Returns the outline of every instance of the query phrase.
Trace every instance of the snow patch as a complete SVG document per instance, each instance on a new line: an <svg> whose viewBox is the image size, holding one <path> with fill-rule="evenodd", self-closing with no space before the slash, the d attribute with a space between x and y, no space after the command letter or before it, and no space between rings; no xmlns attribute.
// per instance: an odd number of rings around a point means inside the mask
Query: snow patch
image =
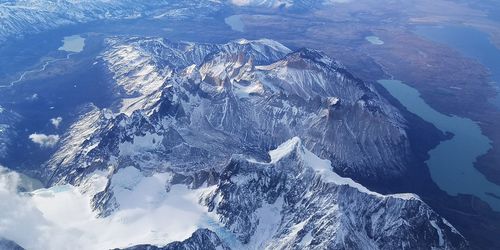
<svg viewBox="0 0 500 250"><path fill-rule="evenodd" d="M300 138L297 137L293 137L293 138L283 143L275 149L268 152L271 158L271 163L275 163L292 153L292 152L297 146L300 142Z"/></svg>
<svg viewBox="0 0 500 250"><path fill-rule="evenodd" d="M445 244L443 233L441 229L437 224L435 220L431 220L430 222L431 224L436 230L438 234L439 240L439 245L440 247L444 246L444 242Z"/></svg>
<svg viewBox="0 0 500 250"><path fill-rule="evenodd" d="M117 202L122 209L141 208L153 207L158 205L166 198L167 194L166 184L171 180L171 174L167 173L158 173L146 178L140 170L134 167L126 167L128 168L121 169L112 177L111 184L112 189Z"/></svg>
<svg viewBox="0 0 500 250"><path fill-rule="evenodd" d="M255 211L255 215L258 220L258 224L254 234L247 245L247 249L265 249L266 245L275 234L279 227L281 222L281 212L283 208L284 201L283 197L279 197L273 204L264 203L264 205L260 208Z"/></svg>
<svg viewBox="0 0 500 250"><path fill-rule="evenodd" d="M275 163L294 152L299 153L298 158L302 161L305 166L314 170L321 177L324 182L331 183L338 185L347 185L361 192L372 195L385 198L389 197L407 200L414 200L412 199L421 200L416 194L405 193L403 194L398 194L384 195L371 191L362 185L356 182L350 178L342 177L335 173L332 169L331 161L322 159L317 156L303 146L300 138L295 137L280 145L277 149L269 151L269 154L271 158L270 164Z"/></svg>
<svg viewBox="0 0 500 250"><path fill-rule="evenodd" d="M132 142L128 142L128 141L120 143L119 148L120 156L130 156L139 154L142 152L150 150L159 148L162 144L163 137L157 134L153 134L148 132L143 136L134 136Z"/></svg>

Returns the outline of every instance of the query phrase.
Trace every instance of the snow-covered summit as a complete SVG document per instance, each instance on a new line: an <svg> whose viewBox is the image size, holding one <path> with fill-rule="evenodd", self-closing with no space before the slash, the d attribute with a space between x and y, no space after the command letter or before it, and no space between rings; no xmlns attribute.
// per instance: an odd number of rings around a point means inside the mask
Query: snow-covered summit
<svg viewBox="0 0 500 250"><path fill-rule="evenodd" d="M62 137L54 153L43 169L48 186L63 185L83 201L85 214L98 216L90 221L111 223L134 236L127 243L153 242L156 246L188 238L200 224L211 230L225 243L239 249L242 245L249 249L332 248L384 249L405 248L450 248L466 246L466 242L460 234L416 196L411 194L382 194L371 191L354 180L360 179L389 180L405 174L411 156L403 117L372 86L356 78L333 59L318 51L306 49L291 51L281 44L268 40L237 40L224 44L209 44L171 41L161 38L111 37L98 62L110 75L110 84L117 89L117 102L107 109L90 105ZM168 223L159 213L184 214L183 208L171 204L184 204L190 211L179 224ZM160 237L128 231L130 225L147 225L146 229L159 232ZM132 212L140 211L133 223L121 223L120 217ZM35 193L36 198L42 194L57 192L57 188ZM100 240L107 242L109 236L98 234ZM81 232L94 232L92 228L84 227Z"/></svg>
<svg viewBox="0 0 500 250"><path fill-rule="evenodd" d="M218 214L221 221L242 242L251 249L394 249L399 247L417 249L431 248L436 249L449 249L466 247L467 243L460 233L415 195L409 194L384 195L371 191L350 179L341 177L332 170L329 161L321 159L306 149L299 138L295 137L285 142L275 149L270 151L271 162L260 162L240 156L234 157L223 172L217 188L205 201L210 210Z"/></svg>
<svg viewBox="0 0 500 250"><path fill-rule="evenodd" d="M389 104L369 85L354 77L336 61L318 51L304 49L292 51L277 42L264 39L252 41L237 40L224 44L209 44L185 42L174 42L160 38L111 38L101 60L111 75L119 100L113 114L106 115L93 111L83 116L62 139L64 143L48 163L49 176L55 182L79 179L78 175L125 162L139 164L142 157L137 154L124 154L125 146L138 140L146 141L140 151L148 152L151 163L172 168L191 169L222 168L229 157L234 154L246 154L258 159L268 158L267 150L294 136L301 136L303 144L313 153L330 161L338 173L359 178L388 179L404 174L410 155L408 139L405 130L405 121L397 110Z"/></svg>

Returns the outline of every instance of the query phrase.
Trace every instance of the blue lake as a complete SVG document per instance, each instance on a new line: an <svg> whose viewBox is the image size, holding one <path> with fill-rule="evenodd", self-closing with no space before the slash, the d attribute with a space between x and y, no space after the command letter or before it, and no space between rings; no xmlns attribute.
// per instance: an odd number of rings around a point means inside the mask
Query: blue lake
<svg viewBox="0 0 500 250"><path fill-rule="evenodd" d="M72 52L77 53L83 51L85 44L85 38L84 38L79 35L72 35L74 36L70 36L64 37L63 41L63 45L58 49L60 50L68 52Z"/></svg>
<svg viewBox="0 0 500 250"><path fill-rule="evenodd" d="M434 149L429 152L430 158L426 163L429 167L432 178L436 184L450 195L465 194L473 195L487 202L495 211L500 211L500 190L500 186L488 181L483 174L474 167L474 163L478 157L486 153L491 147L490 140L482 133L478 124L470 119L456 116L449 116L438 112L428 105L421 97L419 91L397 80L380 80L379 82L394 97L411 112L419 116L423 119L433 124L439 129L444 132L449 132L455 135L449 140L443 141Z"/></svg>
<svg viewBox="0 0 500 250"><path fill-rule="evenodd" d="M490 40L487 34L472 28L464 26L418 26L415 31L416 34L427 39L444 44L458 51L465 56L474 59L478 61L490 70L492 83L499 92L500 88L500 49L495 46ZM491 102L500 109L500 95L497 95Z"/></svg>

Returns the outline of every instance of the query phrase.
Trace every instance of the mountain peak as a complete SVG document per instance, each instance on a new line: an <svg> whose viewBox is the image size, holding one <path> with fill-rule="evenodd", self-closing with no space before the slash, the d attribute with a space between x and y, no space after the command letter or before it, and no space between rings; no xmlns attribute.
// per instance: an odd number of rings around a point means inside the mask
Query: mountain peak
<svg viewBox="0 0 500 250"><path fill-rule="evenodd" d="M421 200L418 196L414 194L405 193L399 194L393 194L385 196L371 191L362 185L349 178L343 177L334 172L331 161L322 159L313 153L304 146L301 139L298 137L294 137L279 145L276 149L269 151L269 153L271 160L270 164L278 164L282 161L289 160L300 163L294 167L303 167L307 172L307 169L313 170L316 175L320 176L323 182L338 185L345 185L354 188L363 193L383 197L391 197L406 200L413 200L411 199ZM283 163L289 167L290 167L288 163Z"/></svg>
<svg viewBox="0 0 500 250"><path fill-rule="evenodd" d="M293 137L276 148L276 149L269 151L269 154L271 158L271 163L275 163L286 157L294 152L295 152L302 149L302 142L300 138L298 137Z"/></svg>
<svg viewBox="0 0 500 250"><path fill-rule="evenodd" d="M248 45L246 44L255 45L266 46L273 49L277 51L280 51L284 53L288 53L292 52L289 48L278 42L274 40L264 38L255 40L248 40L243 38L241 39L235 40L234 42L239 44L242 45Z"/></svg>

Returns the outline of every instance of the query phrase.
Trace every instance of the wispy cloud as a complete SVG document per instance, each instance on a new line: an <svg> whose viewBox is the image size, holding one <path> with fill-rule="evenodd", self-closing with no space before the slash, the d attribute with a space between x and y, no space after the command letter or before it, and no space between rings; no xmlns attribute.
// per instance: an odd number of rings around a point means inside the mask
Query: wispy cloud
<svg viewBox="0 0 500 250"><path fill-rule="evenodd" d="M57 129L61 123L63 119L61 118L63 117L58 117L50 119L51 124Z"/></svg>
<svg viewBox="0 0 500 250"><path fill-rule="evenodd" d="M26 196L19 195L18 190L21 181L20 177L17 173L9 171L0 165L0 200L3 202L0 202L0 236L16 242L31 242L26 246L34 246L42 242L36 242L39 240L38 236L48 234L45 230L50 224L43 216L43 215Z"/></svg>

